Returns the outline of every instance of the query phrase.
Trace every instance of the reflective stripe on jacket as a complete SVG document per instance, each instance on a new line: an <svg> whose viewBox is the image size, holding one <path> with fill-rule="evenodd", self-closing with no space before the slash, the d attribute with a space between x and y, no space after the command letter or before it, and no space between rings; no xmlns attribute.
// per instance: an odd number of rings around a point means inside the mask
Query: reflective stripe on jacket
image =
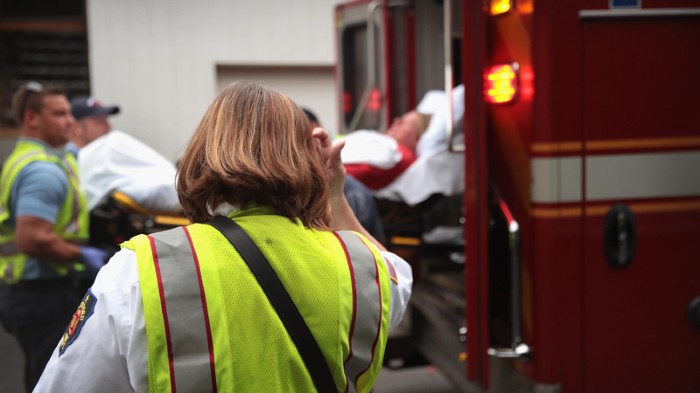
<svg viewBox="0 0 700 393"><path fill-rule="evenodd" d="M141 235L122 245L136 251L147 333L150 392L312 392L316 389L294 344L249 268L222 234L209 225L195 224L148 236ZM390 311L390 278L380 253L362 235L347 231L332 232L312 230L273 213L272 209L258 207L231 214L256 243L272 266L297 306L323 352L340 392L369 392L380 371L387 337Z"/></svg>
<svg viewBox="0 0 700 393"><path fill-rule="evenodd" d="M53 163L59 166L65 172L69 185L67 195L60 209L53 228L55 233L62 238L70 241L83 242L87 241L89 234L89 217L84 196L80 190L77 167L74 157L69 154L64 157L58 156L41 143L25 140L20 140L4 164L0 181L0 272L5 283L14 283L20 280L23 276L28 255L20 253L15 240L15 230L9 227L10 212L9 207L9 201L13 185L21 170L31 163L38 161ZM51 264L55 271L62 276L68 274L69 270L65 266L57 264ZM84 265L76 262L74 266L76 270L84 270Z"/></svg>

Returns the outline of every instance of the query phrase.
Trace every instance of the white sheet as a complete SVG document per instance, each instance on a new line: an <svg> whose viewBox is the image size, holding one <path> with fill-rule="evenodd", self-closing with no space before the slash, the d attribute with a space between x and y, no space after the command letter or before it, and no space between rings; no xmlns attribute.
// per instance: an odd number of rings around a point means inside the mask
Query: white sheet
<svg viewBox="0 0 700 393"><path fill-rule="evenodd" d="M433 194L437 194L449 196L464 192L464 153L451 153L445 149L435 153L421 156L389 185L375 192L374 197L396 201L401 201L411 206L416 205L424 201Z"/></svg>
<svg viewBox="0 0 700 393"><path fill-rule="evenodd" d="M172 163L153 149L128 134L117 130L113 130L107 134L93 141L81 149L78 154L78 160L81 186L86 194L88 209L91 210L106 199L113 191L117 190L125 193L135 201L147 209L162 212L177 212L181 210L175 187L176 168Z"/></svg>
<svg viewBox="0 0 700 393"><path fill-rule="evenodd" d="M346 164L367 164L378 168L387 169L392 168L401 161L403 156L395 139L387 135L371 130L358 130L340 138L346 141L345 145L341 153L341 160Z"/></svg>

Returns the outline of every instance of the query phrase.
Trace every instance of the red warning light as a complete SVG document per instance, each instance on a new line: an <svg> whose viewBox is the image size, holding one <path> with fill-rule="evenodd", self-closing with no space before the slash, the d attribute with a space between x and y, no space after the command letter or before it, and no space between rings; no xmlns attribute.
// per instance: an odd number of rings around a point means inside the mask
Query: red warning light
<svg viewBox="0 0 700 393"><path fill-rule="evenodd" d="M506 103L514 101L518 92L518 63L512 63L510 64L502 64L490 67L484 75L484 97L486 102L493 103Z"/></svg>
<svg viewBox="0 0 700 393"><path fill-rule="evenodd" d="M366 106L367 110L374 111L379 111L381 108L381 95L380 91L376 88L374 88L371 92L368 100Z"/></svg>

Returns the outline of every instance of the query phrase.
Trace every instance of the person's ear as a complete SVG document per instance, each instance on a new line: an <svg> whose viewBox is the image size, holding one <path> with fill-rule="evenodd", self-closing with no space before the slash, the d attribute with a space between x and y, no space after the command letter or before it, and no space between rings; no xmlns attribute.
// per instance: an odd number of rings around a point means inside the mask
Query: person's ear
<svg viewBox="0 0 700 393"><path fill-rule="evenodd" d="M25 109L24 113L23 114L23 124L27 125L30 128L36 128L38 122L40 117L38 113L33 110L29 109Z"/></svg>

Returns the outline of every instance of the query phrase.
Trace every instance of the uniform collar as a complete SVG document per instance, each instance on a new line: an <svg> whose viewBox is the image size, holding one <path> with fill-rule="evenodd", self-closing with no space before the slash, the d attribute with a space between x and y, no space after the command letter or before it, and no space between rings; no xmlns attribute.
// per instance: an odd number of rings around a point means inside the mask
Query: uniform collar
<svg viewBox="0 0 700 393"><path fill-rule="evenodd" d="M209 209L209 213L213 216L220 215L226 216L230 218L237 217L255 215L275 215L276 213L274 207L259 205L253 202L250 203L243 208L238 207L225 202L218 206L213 210Z"/></svg>
<svg viewBox="0 0 700 393"><path fill-rule="evenodd" d="M39 145L49 153L63 158L64 152L65 151L54 148L44 141L36 138L28 137L19 137L17 141L33 143Z"/></svg>
<svg viewBox="0 0 700 393"><path fill-rule="evenodd" d="M261 206L253 204L243 209L237 209L226 215L230 218L234 218L247 216L270 215L276 215L275 209L271 206Z"/></svg>

